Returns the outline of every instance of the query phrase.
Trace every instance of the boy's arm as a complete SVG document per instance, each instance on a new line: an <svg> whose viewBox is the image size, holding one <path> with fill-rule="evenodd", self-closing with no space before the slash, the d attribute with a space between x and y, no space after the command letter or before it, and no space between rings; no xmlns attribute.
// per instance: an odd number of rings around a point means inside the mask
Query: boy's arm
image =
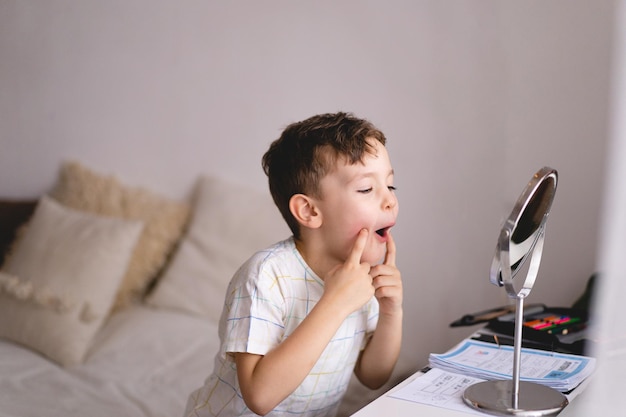
<svg viewBox="0 0 626 417"><path fill-rule="evenodd" d="M321 300L288 338L265 355L258 355L246 353L235 353L235 359L240 388L246 405L256 414L264 415L273 409L299 386L308 374L339 327L344 314L330 306L321 305Z"/></svg>
<svg viewBox="0 0 626 417"><path fill-rule="evenodd" d="M366 386L372 389L380 388L389 378L397 361L400 352L402 337L402 319L403 315L402 302L403 291L400 272L395 265L396 248L393 239L390 234L387 246L387 253L383 263L372 268L370 274L374 277L373 284L376 290L375 295L379 302L380 309L377 326L370 340L360 356L355 369L355 373L360 381Z"/></svg>
<svg viewBox="0 0 626 417"><path fill-rule="evenodd" d="M360 260L368 235L365 229L358 236L351 254L344 264L336 268L325 278L324 293L316 305L289 337L265 355L257 355L246 353L235 353L235 359L239 384L246 405L254 412L261 415L268 413L297 388L309 373L332 338L346 317L366 303L375 294L369 265L365 263L361 264Z"/></svg>

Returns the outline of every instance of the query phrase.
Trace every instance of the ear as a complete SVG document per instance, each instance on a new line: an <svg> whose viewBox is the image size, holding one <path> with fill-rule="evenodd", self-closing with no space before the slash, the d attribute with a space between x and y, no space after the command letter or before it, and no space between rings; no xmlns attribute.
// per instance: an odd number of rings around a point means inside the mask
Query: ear
<svg viewBox="0 0 626 417"><path fill-rule="evenodd" d="M322 222L322 216L315 204L315 200L303 194L295 194L290 198L289 205L290 210L295 219L303 226L310 228L317 228L321 226Z"/></svg>

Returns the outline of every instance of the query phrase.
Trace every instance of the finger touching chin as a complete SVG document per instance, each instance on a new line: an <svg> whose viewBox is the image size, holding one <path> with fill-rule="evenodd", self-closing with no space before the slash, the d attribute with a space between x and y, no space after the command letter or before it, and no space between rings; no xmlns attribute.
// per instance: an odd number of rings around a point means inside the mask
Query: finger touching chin
<svg viewBox="0 0 626 417"><path fill-rule="evenodd" d="M376 247L368 246L363 253L361 258L361 262L366 262L372 265L376 265L382 263L384 259L386 251L384 247L380 248Z"/></svg>

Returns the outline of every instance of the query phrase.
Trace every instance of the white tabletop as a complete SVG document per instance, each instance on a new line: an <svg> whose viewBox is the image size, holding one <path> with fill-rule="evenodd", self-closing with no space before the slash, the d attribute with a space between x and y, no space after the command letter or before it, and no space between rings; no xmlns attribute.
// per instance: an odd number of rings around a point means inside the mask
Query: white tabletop
<svg viewBox="0 0 626 417"><path fill-rule="evenodd" d="M354 414L353 417L379 417L383 416L387 417L404 416L417 416L421 415L431 417L455 417L471 415L473 413L465 413L453 410L417 403L410 401L397 399L388 395L408 384L416 378L420 377L423 373L419 371L389 391Z"/></svg>
<svg viewBox="0 0 626 417"><path fill-rule="evenodd" d="M411 383L415 379L425 374L419 371L414 374L380 397L352 415L354 417L405 417L421 416L436 417L459 417L477 414L475 410L467 406L467 412L438 407L430 405L395 398L390 396L396 391ZM558 415L563 416L576 415L576 403L574 400L586 387L589 381L585 381L581 386L577 387L575 395L569 395L570 404Z"/></svg>
<svg viewBox="0 0 626 417"><path fill-rule="evenodd" d="M357 412L353 414L353 417L401 417L408 416L412 417L421 415L431 417L456 417L472 415L488 415L480 412L465 404L460 400L452 407L447 408L398 398L406 395L393 395L400 394L400 390L407 392L404 388L418 378L423 377L428 370L426 367L424 372L418 371L384 394ZM575 416L579 415L576 411L577 407L574 399L584 392L593 377L591 377L582 382L579 386L567 395L569 403L561 412L558 416ZM429 384L431 379L430 377L423 384ZM432 378L437 378L434 374ZM433 391L427 390L427 392L435 392ZM581 404L581 409L585 407Z"/></svg>

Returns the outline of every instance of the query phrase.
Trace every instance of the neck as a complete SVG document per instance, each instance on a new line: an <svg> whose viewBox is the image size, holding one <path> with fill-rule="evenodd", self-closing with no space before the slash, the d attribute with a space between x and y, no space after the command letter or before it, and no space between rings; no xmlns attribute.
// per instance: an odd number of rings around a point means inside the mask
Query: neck
<svg viewBox="0 0 626 417"><path fill-rule="evenodd" d="M304 260L320 279L324 280L329 271L336 266L341 262L335 260L323 250L324 246L320 244L316 244L313 239L295 239L296 248Z"/></svg>

